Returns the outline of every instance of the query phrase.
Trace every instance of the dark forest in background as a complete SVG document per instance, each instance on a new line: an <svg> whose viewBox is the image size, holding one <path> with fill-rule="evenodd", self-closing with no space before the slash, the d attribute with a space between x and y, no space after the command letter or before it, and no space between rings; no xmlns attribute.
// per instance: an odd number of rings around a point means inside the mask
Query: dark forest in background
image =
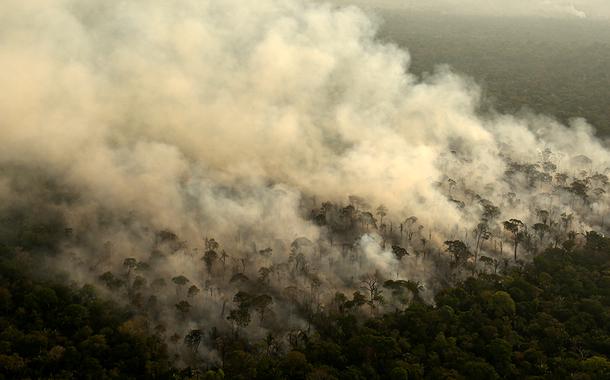
<svg viewBox="0 0 610 380"><path fill-rule="evenodd" d="M383 39L394 42L409 50L412 59L411 70L417 74L433 71L437 64L448 64L456 71L470 76L482 87L487 103L502 112L513 113L525 108L554 117L563 122L576 117L583 117L596 127L599 135L604 137L610 135L610 23L585 20L572 20L513 18L497 18L431 15L397 10L379 11L379 16L382 20L381 35Z"/></svg>

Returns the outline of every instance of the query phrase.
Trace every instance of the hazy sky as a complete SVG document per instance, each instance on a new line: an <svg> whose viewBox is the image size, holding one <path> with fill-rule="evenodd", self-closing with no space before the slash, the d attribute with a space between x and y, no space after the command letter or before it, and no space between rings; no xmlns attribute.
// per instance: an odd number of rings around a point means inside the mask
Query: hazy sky
<svg viewBox="0 0 610 380"><path fill-rule="evenodd" d="M390 8L405 8L417 10L436 11L445 13L490 15L503 16L524 16L601 19L610 19L610 1L606 0L513 0L509 1L501 0L428 0L424 1L416 0L332 0L338 3L345 4L349 3L368 6Z"/></svg>

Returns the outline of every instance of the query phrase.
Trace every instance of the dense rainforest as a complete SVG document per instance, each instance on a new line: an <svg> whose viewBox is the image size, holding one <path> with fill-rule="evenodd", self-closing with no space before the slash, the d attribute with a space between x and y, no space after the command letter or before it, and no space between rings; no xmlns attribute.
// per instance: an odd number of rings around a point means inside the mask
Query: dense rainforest
<svg viewBox="0 0 610 380"><path fill-rule="evenodd" d="M408 49L412 56L411 70L420 75L433 72L435 65L449 64L453 69L471 76L482 86L488 104L502 112L513 113L525 108L556 117L563 122L578 117L585 118L596 127L599 136L607 136L610 132L610 76L607 69L610 64L610 27L607 22L586 20L542 19L514 18L462 16L416 13L403 10L392 9L379 11L382 25L381 31L384 38Z"/></svg>
<svg viewBox="0 0 610 380"><path fill-rule="evenodd" d="M338 293L330 308L310 313L311 329L290 334L287 339L271 334L257 341L246 339L238 330L230 334L220 334L216 329L205 326L192 331L179 342L195 352L203 342L219 349L221 359L217 366L195 360L187 368L174 368L164 340L151 327L146 317L101 298L92 286L66 286L37 273L32 258L8 246L3 246L0 264L0 375L2 379L71 378L107 379L139 378L228 379L535 379L606 379L610 377L610 255L610 239L590 231L583 246L577 247L568 241L562 248L550 248L522 267L510 267L496 274L480 274L440 291L431 305L416 297L388 313L361 318L355 310L368 307L368 298L356 292L352 298ZM401 290L390 280L373 287L379 301ZM242 292L234 298L247 298Z"/></svg>

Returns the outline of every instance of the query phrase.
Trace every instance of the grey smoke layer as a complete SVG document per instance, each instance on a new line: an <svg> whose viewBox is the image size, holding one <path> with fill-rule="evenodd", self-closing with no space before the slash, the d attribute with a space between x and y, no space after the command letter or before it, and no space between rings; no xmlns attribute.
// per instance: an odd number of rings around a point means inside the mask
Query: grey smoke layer
<svg viewBox="0 0 610 380"><path fill-rule="evenodd" d="M479 254L500 260L511 255L511 233L502 228L502 221L515 217L528 225L547 223L551 232L535 234L535 247L528 252L562 241L572 231L604 230L609 201L605 192L610 154L583 119L567 128L544 116L479 115L479 91L475 84L444 69L423 81L408 73L408 52L375 41L376 27L361 10L295 0L236 1L82 1L52 0L41 3L6 0L0 2L0 101L0 211L16 205L38 209L42 203L66 220L70 233L55 264L62 269L70 268L74 280L108 286L119 299L129 300L154 318L167 336L181 336L200 325L225 327L235 292L241 290L272 295L271 316L249 326L252 335L304 325L294 306L299 299L313 308L329 308L337 292L362 291L364 276L419 281L428 300L437 285L460 275L444 267L444 241L462 239ZM476 231L483 219L490 233L484 246ZM53 179L54 190L45 190L49 182L27 176L31 171ZM410 254L401 258L392 245L403 246ZM489 206L499 207L499 213L484 215Z"/></svg>
<svg viewBox="0 0 610 380"><path fill-rule="evenodd" d="M555 18L595 19L606 20L610 19L610 3L604 0L515 0L511 1L493 0L430 0L426 1L412 0L331 0L336 3L344 5L349 4L354 4L365 7L395 9L406 9L414 11L436 12L445 14L462 15L474 15L500 17L532 17Z"/></svg>

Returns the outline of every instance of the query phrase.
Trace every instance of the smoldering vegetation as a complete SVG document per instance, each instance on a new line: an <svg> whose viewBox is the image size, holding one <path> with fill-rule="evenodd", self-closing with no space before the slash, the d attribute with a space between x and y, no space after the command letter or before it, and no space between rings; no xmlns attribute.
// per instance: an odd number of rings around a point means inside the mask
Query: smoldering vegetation
<svg viewBox="0 0 610 380"><path fill-rule="evenodd" d="M365 317L400 308L412 302L431 302L435 291L477 273L494 273L523 264L547 246L577 247L589 231L607 232L609 150L584 120L574 120L568 127L540 114L514 116L481 111L479 90L472 81L443 68L423 79L410 74L408 52L375 40L376 26L360 10L302 1L185 1L175 5L160 1L110 1L91 3L55 0L37 6L10 0L0 4L0 85L9 90L1 93L0 209L2 238L40 267L67 274L70 281L95 284L106 296L130 305L151 321L150 331L164 337L184 364L199 360L222 361L227 339L260 340L270 335L287 344L309 331L315 314L339 311Z"/></svg>

